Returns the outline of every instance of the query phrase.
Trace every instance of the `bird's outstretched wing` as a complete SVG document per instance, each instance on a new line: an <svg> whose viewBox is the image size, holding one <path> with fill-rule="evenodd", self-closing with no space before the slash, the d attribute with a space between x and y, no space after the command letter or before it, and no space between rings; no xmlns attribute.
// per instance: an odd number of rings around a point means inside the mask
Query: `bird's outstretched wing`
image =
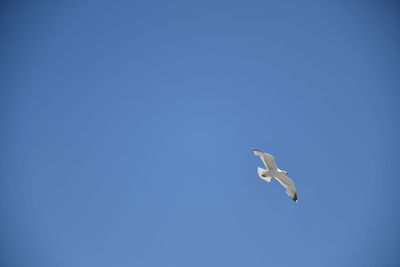
<svg viewBox="0 0 400 267"><path fill-rule="evenodd" d="M286 188L286 192L293 200L293 201L297 202L297 195L295 186L292 180L288 177L284 175L279 176L281 177L275 177L279 182L280 183Z"/></svg>
<svg viewBox="0 0 400 267"><path fill-rule="evenodd" d="M255 155L260 156L263 162L268 169L269 170L277 170L277 168L274 157L271 155L267 153L261 151L254 148L251 150L253 151Z"/></svg>

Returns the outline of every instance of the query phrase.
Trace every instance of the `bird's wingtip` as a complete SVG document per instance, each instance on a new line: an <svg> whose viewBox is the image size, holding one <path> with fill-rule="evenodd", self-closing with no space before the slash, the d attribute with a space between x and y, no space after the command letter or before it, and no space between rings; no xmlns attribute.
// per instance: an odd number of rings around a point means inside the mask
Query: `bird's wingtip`
<svg viewBox="0 0 400 267"><path fill-rule="evenodd" d="M295 194L293 198L292 198L294 202L298 202L297 194Z"/></svg>
<svg viewBox="0 0 400 267"><path fill-rule="evenodd" d="M259 149L253 148L250 150L255 153L258 152L262 152L258 150Z"/></svg>

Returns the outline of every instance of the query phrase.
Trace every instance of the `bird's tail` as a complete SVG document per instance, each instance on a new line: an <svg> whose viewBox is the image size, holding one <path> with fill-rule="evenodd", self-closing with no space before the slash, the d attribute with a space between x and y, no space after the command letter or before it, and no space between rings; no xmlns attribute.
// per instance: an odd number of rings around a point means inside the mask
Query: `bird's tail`
<svg viewBox="0 0 400 267"><path fill-rule="evenodd" d="M258 169L257 169L259 177L268 182L272 181L271 180L271 177L262 176L268 171L262 168L258 167Z"/></svg>

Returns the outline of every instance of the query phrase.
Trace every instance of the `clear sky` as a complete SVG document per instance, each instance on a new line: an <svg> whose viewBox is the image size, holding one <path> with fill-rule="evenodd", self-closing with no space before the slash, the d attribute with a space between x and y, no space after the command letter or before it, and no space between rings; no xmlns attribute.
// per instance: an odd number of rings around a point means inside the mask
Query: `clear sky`
<svg viewBox="0 0 400 267"><path fill-rule="evenodd" d="M354 266L399 266L400 231L399 164L400 7L393 2L383 1L215 1L3 1L0 13L1 22L0 103L1 129L0 178L0 265L10 267L77 267L138 266L142 267L267 266L313 267ZM294 204L277 181L267 183L257 177L257 168L263 164L251 151L252 146L274 155L280 168L289 171L297 186L299 202Z"/></svg>

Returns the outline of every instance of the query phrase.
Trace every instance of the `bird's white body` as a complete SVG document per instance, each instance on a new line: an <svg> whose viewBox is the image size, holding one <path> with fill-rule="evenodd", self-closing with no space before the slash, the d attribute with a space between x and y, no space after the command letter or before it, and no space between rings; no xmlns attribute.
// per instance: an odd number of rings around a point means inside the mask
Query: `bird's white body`
<svg viewBox="0 0 400 267"><path fill-rule="evenodd" d="M261 178L266 181L270 182L272 178L275 178L280 184L286 188L286 193L297 203L297 195L295 186L292 180L285 175L289 173L282 170L277 167L273 156L267 153L260 151L256 149L252 149L255 155L260 156L267 169L265 169L258 167L258 173Z"/></svg>
<svg viewBox="0 0 400 267"><path fill-rule="evenodd" d="M287 172L284 172L280 170L265 170L262 172L262 176L264 177L268 177L270 178L275 177L279 177L285 174Z"/></svg>

